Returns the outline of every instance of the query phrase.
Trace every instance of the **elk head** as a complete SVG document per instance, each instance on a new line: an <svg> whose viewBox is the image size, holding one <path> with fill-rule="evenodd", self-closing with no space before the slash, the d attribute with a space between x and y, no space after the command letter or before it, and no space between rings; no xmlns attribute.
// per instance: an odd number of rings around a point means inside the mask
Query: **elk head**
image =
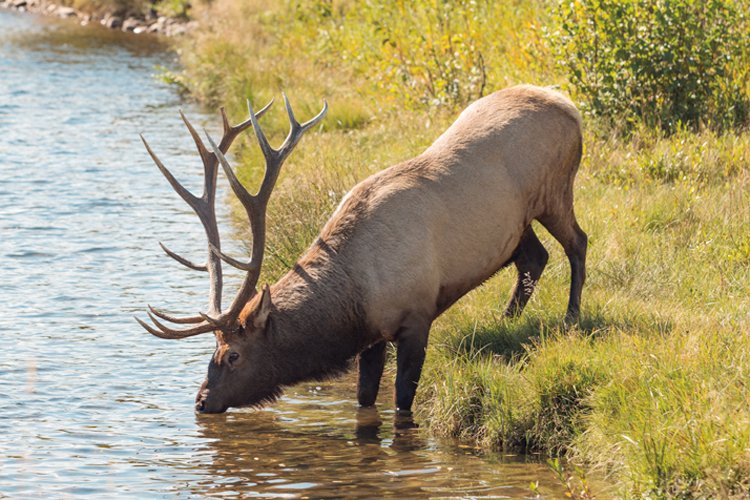
<svg viewBox="0 0 750 500"><path fill-rule="evenodd" d="M268 340L265 333L272 308L270 289L266 286L261 294L257 294L256 287L264 254L265 238L265 218L268 201L283 163L306 131L317 124L327 112L327 102L318 115L304 124L297 122L287 97L283 95L291 129L280 149L273 149L269 144L257 121L269 109L273 100L256 114L248 100L249 119L235 126L230 126L225 111L221 109L224 133L218 146L207 133L210 152L184 114L180 114L194 141L204 165L204 191L201 197L195 196L182 186L162 163L141 135L145 147L159 169L182 199L195 211L202 223L208 240L208 257L205 265L195 264L170 250L160 243L165 253L190 269L208 273L210 283L208 312L189 317L176 317L150 306L148 314L153 326L137 318L138 323L150 333L160 338L179 339L214 331L217 346L208 368L208 374L196 397L196 411L213 413L225 411L229 407L256 405L278 396L278 385L271 379L274 368L265 353L264 345ZM242 262L221 252L220 238L215 212L216 181L219 163L223 168L232 189L246 210L252 232L252 248L250 262ZM266 162L266 170L258 194L251 195L238 180L224 155L236 137L252 125ZM246 272L246 276L229 308L222 313L222 260ZM191 325L181 329L165 325L159 319L175 324Z"/></svg>

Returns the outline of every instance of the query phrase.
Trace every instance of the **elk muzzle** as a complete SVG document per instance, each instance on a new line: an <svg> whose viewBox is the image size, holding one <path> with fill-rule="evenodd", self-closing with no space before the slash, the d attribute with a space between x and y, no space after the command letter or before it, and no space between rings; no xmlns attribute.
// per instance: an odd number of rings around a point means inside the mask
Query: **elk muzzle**
<svg viewBox="0 0 750 500"><path fill-rule="evenodd" d="M210 397L211 393L207 387L208 385L208 380L205 380L201 386L196 396L195 409L196 413L223 413L228 409L228 405L215 401Z"/></svg>

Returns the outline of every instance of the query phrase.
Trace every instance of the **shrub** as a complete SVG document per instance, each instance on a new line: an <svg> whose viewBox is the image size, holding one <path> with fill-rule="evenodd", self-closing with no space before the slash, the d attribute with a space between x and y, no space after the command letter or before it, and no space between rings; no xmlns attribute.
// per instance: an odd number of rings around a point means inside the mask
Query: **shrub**
<svg viewBox="0 0 750 500"><path fill-rule="evenodd" d="M356 16L370 29L364 35L377 45L371 50L360 52L358 59L367 66L376 69L380 84L391 92L401 92L404 87L414 91L407 94L419 101L436 104L465 103L484 95L487 82L482 36L486 34L479 30L483 19L487 18L492 2L422 2L410 3L386 1L374 1L357 8Z"/></svg>
<svg viewBox="0 0 750 500"><path fill-rule="evenodd" d="M188 18L190 14L191 4L190 0L152 0L153 6L158 13L166 16Z"/></svg>
<svg viewBox="0 0 750 500"><path fill-rule="evenodd" d="M750 40L747 36L747 0L659 0L577 0L560 2L553 10L552 16L559 29L549 34L560 64L567 70L569 80L587 112L624 125L628 130L637 120L672 133L682 125L695 129L704 124L719 129L746 125L750 111L749 71Z"/></svg>
<svg viewBox="0 0 750 500"><path fill-rule="evenodd" d="M535 80L548 60L540 55L546 49L540 34L534 27L542 23L544 11L539 2L498 2L491 0L466 1L462 0L417 0L410 2L399 0L371 0L360 2L319 0L295 3L297 24L307 30L311 26L318 27L313 36L317 38L319 56L332 65L349 67L357 75L363 77L379 99L386 95L401 105L417 109L427 107L458 108L506 84Z"/></svg>

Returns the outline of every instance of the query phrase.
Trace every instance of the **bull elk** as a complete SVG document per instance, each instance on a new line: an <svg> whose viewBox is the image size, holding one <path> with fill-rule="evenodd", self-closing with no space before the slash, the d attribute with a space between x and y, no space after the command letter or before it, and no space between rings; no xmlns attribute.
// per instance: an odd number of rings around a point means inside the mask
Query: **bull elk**
<svg viewBox="0 0 750 500"><path fill-rule="evenodd" d="M503 267L514 263L519 276L505 314L520 315L545 267L549 255L532 229L531 221L538 220L564 248L572 269L567 321L578 319L588 237L577 224L573 208L573 184L582 154L581 118L572 102L554 90L521 85L483 97L472 104L422 155L381 171L357 184L343 199L313 244L279 282L255 292L264 254L266 206L282 165L305 132L321 121L327 110L327 102L318 116L300 125L285 95L284 100L292 129L279 149L272 149L257 122L271 103L255 114L249 102L249 120L231 127L222 108L224 134L218 145L208 136L210 151L186 118L182 116L203 161L205 170L204 193L200 198L190 193L173 177L144 140L148 152L169 183L200 217L208 239L208 263L199 266L163 247L166 253L191 269L207 272L210 280L209 312L182 319L148 306L152 326L138 319L143 328L158 337L175 340L214 331L218 343L195 402L197 412L224 412L228 407L258 406L278 398L282 388L304 380L327 378L344 370L356 355L359 367L358 402L365 407L375 403L384 366L386 342L397 343L396 406L403 413L411 409L421 371L431 324L440 314ZM246 210L252 230L252 248L250 262L241 262L222 253L214 209L218 165L222 166L232 188ZM251 124L266 160L266 171L258 194L252 195L241 185L224 156L234 139ZM245 279L227 311L221 311L222 261L246 271ZM183 324L182 330L162 323Z"/></svg>

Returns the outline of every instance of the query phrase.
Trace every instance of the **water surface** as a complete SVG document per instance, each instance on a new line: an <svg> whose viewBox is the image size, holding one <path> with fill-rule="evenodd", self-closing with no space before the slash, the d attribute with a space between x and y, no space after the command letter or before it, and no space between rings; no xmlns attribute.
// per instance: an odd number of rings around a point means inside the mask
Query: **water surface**
<svg viewBox="0 0 750 500"><path fill-rule="evenodd" d="M545 466L508 457L481 455L456 443L435 441L422 430L395 430L389 387L383 390L378 410L357 410L353 377L325 384L303 384L290 390L278 404L261 411L241 410L218 416L195 416L192 411L193 396L204 375L213 344L210 334L180 341L159 340L142 331L131 317L150 302L184 314L206 309L207 283L203 275L182 269L159 251L157 240L200 262L206 249L199 222L159 175L137 138L143 131L163 159L190 188L200 191L202 168L176 111L183 105L173 91L154 79L155 66L174 64L173 57L154 39L0 10L0 367L0 397L4 403L0 423L0 497L172 497L245 496L284 497L319 496L482 497L528 497L530 481L541 481L542 490L557 497L562 492ZM188 106L186 110L196 123L215 131L220 122ZM244 255L239 243L225 245L236 254ZM222 204L220 216L226 225L227 214Z"/></svg>

